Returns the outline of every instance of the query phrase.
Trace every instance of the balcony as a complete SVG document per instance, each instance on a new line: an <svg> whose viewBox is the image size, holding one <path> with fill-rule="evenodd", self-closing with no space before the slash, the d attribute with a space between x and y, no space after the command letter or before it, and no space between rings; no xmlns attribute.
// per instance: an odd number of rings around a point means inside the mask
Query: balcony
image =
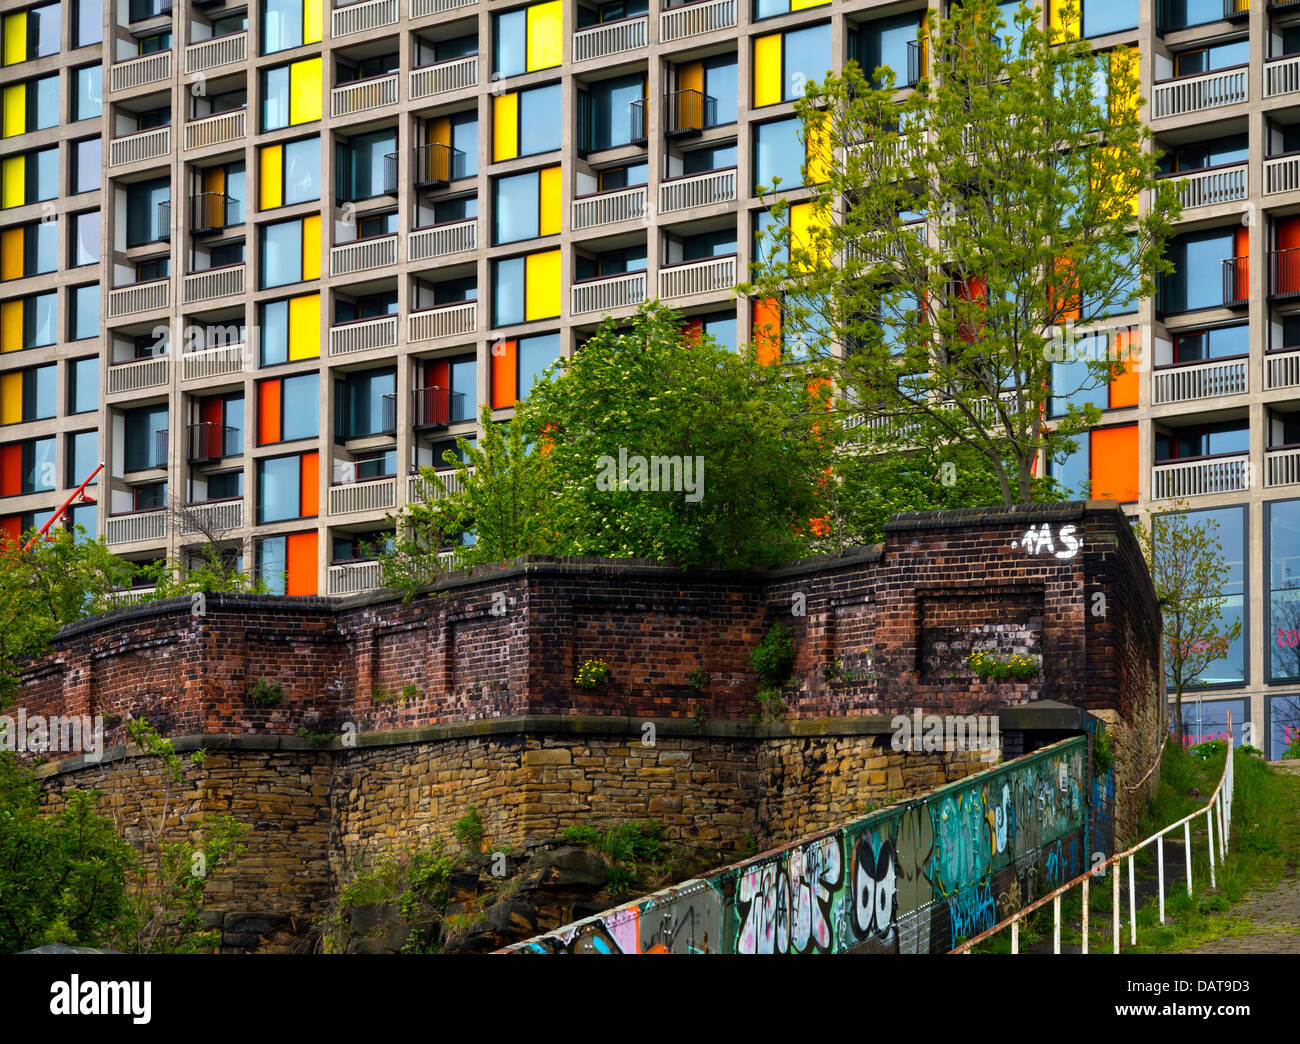
<svg viewBox="0 0 1300 1044"><path fill-rule="evenodd" d="M1293 191L1300 188L1300 152L1292 152L1266 158L1263 163L1264 183L1264 194L1270 194Z"/></svg>
<svg viewBox="0 0 1300 1044"><path fill-rule="evenodd" d="M845 242L845 252L848 257L872 264L890 263L903 260L908 246L906 239L888 241L884 232L873 232L867 234L857 241ZM924 220L903 225L900 231L907 237L914 237L922 246L927 242L928 226Z"/></svg>
<svg viewBox="0 0 1300 1044"><path fill-rule="evenodd" d="M426 503L460 493L464 488L460 470L438 470L438 475L446 487L446 493L440 491L436 485L426 481L422 475L418 474L408 476L407 493L408 503ZM468 479L474 475L476 468L465 468L464 478Z"/></svg>
<svg viewBox="0 0 1300 1044"><path fill-rule="evenodd" d="M164 386L169 383L168 355L159 356L111 365L107 369L106 391L110 395L139 392L147 389Z"/></svg>
<svg viewBox="0 0 1300 1044"><path fill-rule="evenodd" d="M110 546L115 545L148 541L164 541L167 535L167 511L163 509L108 516L106 520L106 541Z"/></svg>
<svg viewBox="0 0 1300 1044"><path fill-rule="evenodd" d="M475 4L478 0L410 0L410 18L419 18L446 12Z"/></svg>
<svg viewBox="0 0 1300 1044"><path fill-rule="evenodd" d="M399 91L399 78L397 72L353 82L336 87L331 91L331 115L337 117L355 114L397 104Z"/></svg>
<svg viewBox="0 0 1300 1044"><path fill-rule="evenodd" d="M382 565L377 561L332 564L327 571L327 596L338 596L356 594L374 590L380 587L382 580Z"/></svg>
<svg viewBox="0 0 1300 1044"><path fill-rule="evenodd" d="M1244 21L1249 18L1251 0L1223 0L1224 19L1232 22Z"/></svg>
<svg viewBox="0 0 1300 1044"><path fill-rule="evenodd" d="M244 222L244 210L242 202L222 193L204 192L190 196L189 201L189 226L192 234L198 236L221 231Z"/></svg>
<svg viewBox="0 0 1300 1044"><path fill-rule="evenodd" d="M1273 300L1284 300L1300 297L1300 248L1290 248L1282 250L1269 252L1270 274L1269 294Z"/></svg>
<svg viewBox="0 0 1300 1044"><path fill-rule="evenodd" d="M1249 258L1244 256L1222 260L1223 307L1235 308L1248 306L1249 288Z"/></svg>
<svg viewBox="0 0 1300 1044"><path fill-rule="evenodd" d="M900 86L911 88L917 86L924 72L924 63L923 59L924 51L919 40L910 40L905 43L906 55L906 82Z"/></svg>
<svg viewBox="0 0 1300 1044"><path fill-rule="evenodd" d="M1265 455L1265 487L1273 487L1300 484L1300 447L1284 447L1268 450Z"/></svg>
<svg viewBox="0 0 1300 1044"><path fill-rule="evenodd" d="M450 222L414 230L408 235L408 261L422 261L476 249L478 219L468 219L460 222Z"/></svg>
<svg viewBox="0 0 1300 1044"><path fill-rule="evenodd" d="M337 324L331 327L329 333L329 353L332 358L370 350L395 348L397 344L398 320L393 314L378 317Z"/></svg>
<svg viewBox="0 0 1300 1044"><path fill-rule="evenodd" d="M455 91L464 90L475 87L478 82L478 55L473 55L439 63L426 67L412 69L409 75L409 100L416 101Z"/></svg>
<svg viewBox="0 0 1300 1044"><path fill-rule="evenodd" d="M187 381L198 380L223 376L243 370L245 344L233 344L184 353L181 357L182 380Z"/></svg>
<svg viewBox="0 0 1300 1044"><path fill-rule="evenodd" d="M365 0L364 2L345 4L334 8L331 13L331 37L335 39L355 34L373 31L397 23L399 17L398 0Z"/></svg>
<svg viewBox="0 0 1300 1044"><path fill-rule="evenodd" d="M648 15L620 19L579 30L573 34L572 61L578 62L608 57L647 46Z"/></svg>
<svg viewBox="0 0 1300 1044"><path fill-rule="evenodd" d="M623 307L638 305L646 299L646 273L642 271L575 282L571 288L571 314L576 315L604 312Z"/></svg>
<svg viewBox="0 0 1300 1044"><path fill-rule="evenodd" d="M701 133L705 128L716 122L716 99L697 90L689 89L669 93L664 97L664 135L669 138L690 136Z"/></svg>
<svg viewBox="0 0 1300 1044"><path fill-rule="evenodd" d="M668 213L735 201L737 197L737 169L733 167L720 170L667 179L660 183L659 206L660 213Z"/></svg>
<svg viewBox="0 0 1300 1044"><path fill-rule="evenodd" d="M412 424L417 429L439 429L448 427L452 421L452 407L455 406L455 413L458 418L466 418L464 406L465 393L451 394L448 389L439 386L415 387L412 391Z"/></svg>
<svg viewBox="0 0 1300 1044"><path fill-rule="evenodd" d="M394 235L362 239L332 247L330 254L330 276L345 275L395 265L397 261L398 236Z"/></svg>
<svg viewBox="0 0 1300 1044"><path fill-rule="evenodd" d="M109 143L109 166L118 166L168 157L171 150L171 126L167 125L113 139Z"/></svg>
<svg viewBox="0 0 1300 1044"><path fill-rule="evenodd" d="M736 24L736 0L705 0L705 2L691 3L671 6L660 13L660 42L670 42L717 31L734 28Z"/></svg>
<svg viewBox="0 0 1300 1044"><path fill-rule="evenodd" d="M186 275L183 287L183 299L185 304L199 303L230 296L244 294L246 265L242 263L217 267Z"/></svg>
<svg viewBox="0 0 1300 1044"><path fill-rule="evenodd" d="M638 186L632 188L603 192L575 198L573 202L571 223L573 232L629 220L639 220L646 214L647 186Z"/></svg>
<svg viewBox="0 0 1300 1044"><path fill-rule="evenodd" d="M198 422L188 425L187 459L190 464L217 461L227 456L239 455L243 450L241 429L212 422Z"/></svg>
<svg viewBox="0 0 1300 1044"><path fill-rule="evenodd" d="M1300 387L1300 350L1282 351L1265 355L1265 390L1271 390Z"/></svg>
<svg viewBox="0 0 1300 1044"><path fill-rule="evenodd" d="M1158 119L1177 116L1249 101L1248 70L1247 66L1237 66L1196 76L1182 77L1157 83L1152 90L1152 117Z"/></svg>
<svg viewBox="0 0 1300 1044"><path fill-rule="evenodd" d="M1250 465L1247 455L1240 455L1155 465L1152 471L1152 500L1180 498L1247 491L1250 485Z"/></svg>
<svg viewBox="0 0 1300 1044"><path fill-rule="evenodd" d="M1158 405L1241 394L1249 392L1249 359L1244 357L1236 359L1214 360L1157 368L1153 373L1153 403Z"/></svg>
<svg viewBox="0 0 1300 1044"><path fill-rule="evenodd" d="M172 79L172 51L166 50L110 65L109 90L113 92L126 91Z"/></svg>
<svg viewBox="0 0 1300 1044"><path fill-rule="evenodd" d="M170 278L139 283L111 290L108 296L108 318L118 318L139 313L168 308L170 304Z"/></svg>
<svg viewBox="0 0 1300 1044"><path fill-rule="evenodd" d="M247 58L247 31L222 36L192 44L186 47L184 53L184 70L186 74L192 74L209 71L228 65L245 62Z"/></svg>
<svg viewBox="0 0 1300 1044"><path fill-rule="evenodd" d="M661 267L658 274L658 296L665 299L676 298L732 290L736 281L736 255L720 257Z"/></svg>
<svg viewBox="0 0 1300 1044"><path fill-rule="evenodd" d="M367 481L335 485L329 488L329 514L339 515L386 510L396 508L397 478L390 477Z"/></svg>
<svg viewBox="0 0 1300 1044"><path fill-rule="evenodd" d="M1220 167L1208 168L1186 174L1174 174L1167 176L1175 180L1180 202L1184 209L1199 207L1244 200L1248 194L1248 164L1241 163Z"/></svg>
<svg viewBox="0 0 1300 1044"><path fill-rule="evenodd" d="M126 590L108 592L107 597L108 601L115 607L124 607L140 603L152 597L156 591L156 587L142 587Z"/></svg>
<svg viewBox="0 0 1300 1044"><path fill-rule="evenodd" d="M208 534L241 529L243 524L243 498L226 499L188 504L184 506L179 523L181 535Z"/></svg>
<svg viewBox="0 0 1300 1044"><path fill-rule="evenodd" d="M476 332L477 302L471 301L441 306L412 312L408 317L408 342L418 342L466 335Z"/></svg>
<svg viewBox="0 0 1300 1044"><path fill-rule="evenodd" d="M415 147L412 175L414 183L417 187L436 187L443 186L460 177L464 176L465 154L460 150L453 149L446 145L434 143Z"/></svg>
<svg viewBox="0 0 1300 1044"><path fill-rule="evenodd" d="M1264 97L1273 97L1300 91L1300 54L1266 61L1264 65Z"/></svg>
<svg viewBox="0 0 1300 1044"><path fill-rule="evenodd" d="M242 108L185 123L184 128L184 148L188 150L240 141L246 137L246 118L247 110Z"/></svg>

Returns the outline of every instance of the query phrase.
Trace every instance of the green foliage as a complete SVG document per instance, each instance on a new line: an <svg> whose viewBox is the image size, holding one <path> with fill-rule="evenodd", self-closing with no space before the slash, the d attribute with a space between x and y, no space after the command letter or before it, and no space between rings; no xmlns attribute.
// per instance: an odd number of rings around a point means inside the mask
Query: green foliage
<svg viewBox="0 0 1300 1044"><path fill-rule="evenodd" d="M1103 726L1098 726L1093 738L1093 762L1095 774L1099 777L1103 777L1109 773L1115 764L1115 758L1112 740L1109 731Z"/></svg>
<svg viewBox="0 0 1300 1044"><path fill-rule="evenodd" d="M381 687L371 692L371 701L379 703L406 703L418 699L422 696L421 690L412 683L406 683L401 690L395 691L387 690Z"/></svg>
<svg viewBox="0 0 1300 1044"><path fill-rule="evenodd" d="M336 733L330 732L317 732L301 726L297 731L298 736L306 739L314 746L321 747L328 746Z"/></svg>
<svg viewBox="0 0 1300 1044"><path fill-rule="evenodd" d="M258 706L271 707L277 706L283 702L284 694L280 684L262 676L250 688L248 694L249 701Z"/></svg>
<svg viewBox="0 0 1300 1044"><path fill-rule="evenodd" d="M780 688L787 683L794 661L794 652L790 629L783 621L777 621L771 626L757 646L750 652L749 663L758 676L761 685L768 688Z"/></svg>
<svg viewBox="0 0 1300 1044"><path fill-rule="evenodd" d="M479 852L485 832L481 818L476 808L470 804L465 815L453 824L453 833L463 849L474 852Z"/></svg>
<svg viewBox="0 0 1300 1044"><path fill-rule="evenodd" d="M570 843L598 851L607 860L607 888L616 895L626 892L635 884L642 881L648 869L662 871L670 853L662 840L662 825L654 820L647 819L616 824L602 832L586 824L571 825L561 830L561 838Z"/></svg>
<svg viewBox="0 0 1300 1044"><path fill-rule="evenodd" d="M155 590L142 601L152 601L198 593L235 593L266 594L268 589L263 579L240 571L236 566L234 556L222 554L218 546L210 542L201 546L196 557L185 562L168 560L145 564L137 568L137 575L151 583Z"/></svg>
<svg viewBox="0 0 1300 1044"><path fill-rule="evenodd" d="M1021 654L1014 654L1004 659L986 651L972 653L965 657L964 661L976 676L986 680L1027 679L1037 675L1040 668L1038 661L1032 657Z"/></svg>
<svg viewBox="0 0 1300 1044"><path fill-rule="evenodd" d="M584 824L575 824L564 827L561 831L560 835L562 839L574 845L593 848L598 847L601 835L595 828Z"/></svg>
<svg viewBox="0 0 1300 1044"><path fill-rule="evenodd" d="M353 915L364 907L379 904L388 904L398 907L404 920L413 925L412 936L403 951L418 952L428 948L428 939L421 939L420 927L441 922L447 904L450 873L454 865L454 859L445 853L439 841L425 847L413 847L381 854L367 869L356 872L340 889L337 896L319 922L323 949L328 953L341 953L345 949Z"/></svg>
<svg viewBox="0 0 1300 1044"><path fill-rule="evenodd" d="M709 687L710 679L710 675L707 669L702 665L698 665L690 670L686 676L687 684L698 691L704 692Z"/></svg>
<svg viewBox="0 0 1300 1044"><path fill-rule="evenodd" d="M574 678L574 684L585 689L593 689L608 680L611 672L607 663L600 659L587 659L580 665Z"/></svg>
<svg viewBox="0 0 1300 1044"><path fill-rule="evenodd" d="M1283 760L1289 760L1300 759L1300 730L1296 730L1293 735L1290 741L1284 750L1282 756Z"/></svg>

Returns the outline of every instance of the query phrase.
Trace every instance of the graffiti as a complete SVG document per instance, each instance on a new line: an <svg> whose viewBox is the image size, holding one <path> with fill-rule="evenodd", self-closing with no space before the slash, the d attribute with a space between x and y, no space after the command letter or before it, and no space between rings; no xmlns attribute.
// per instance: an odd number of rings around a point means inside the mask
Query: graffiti
<svg viewBox="0 0 1300 1044"><path fill-rule="evenodd" d="M993 927L997 920L995 904L989 883L981 883L966 889L948 899L948 908L952 929L952 941L954 945L963 940Z"/></svg>
<svg viewBox="0 0 1300 1044"><path fill-rule="evenodd" d="M743 953L798 953L828 951L832 948L832 904L843 875L839 838L831 835L791 849L785 861L754 868L740 877L737 896L743 910L737 950Z"/></svg>
<svg viewBox="0 0 1300 1044"><path fill-rule="evenodd" d="M945 798L939 807L937 830L937 845L936 863L938 870L937 884L942 895L950 895L965 885L977 881L987 871L990 848L982 794L977 789L954 797Z"/></svg>
<svg viewBox="0 0 1300 1044"><path fill-rule="evenodd" d="M868 838L861 838L854 845L852 880L853 884L852 906L854 926L860 939L874 934L883 935L894 929L897 906L897 877L893 844L887 840L875 849Z"/></svg>
<svg viewBox="0 0 1300 1044"><path fill-rule="evenodd" d="M686 954L715 952L719 949L722 936L722 906L717 895L705 884L693 894L675 895L672 902L648 901L640 906L638 936L641 953L679 953Z"/></svg>
<svg viewBox="0 0 1300 1044"><path fill-rule="evenodd" d="M929 802L925 801L908 809L899 820L895 840L895 850L898 867L897 892L898 909L902 912L918 911L930 901L933 895L930 871L934 849L934 828ZM899 948L901 952L928 953L930 948L930 922L928 917L914 919L911 931L905 937L900 933Z"/></svg>

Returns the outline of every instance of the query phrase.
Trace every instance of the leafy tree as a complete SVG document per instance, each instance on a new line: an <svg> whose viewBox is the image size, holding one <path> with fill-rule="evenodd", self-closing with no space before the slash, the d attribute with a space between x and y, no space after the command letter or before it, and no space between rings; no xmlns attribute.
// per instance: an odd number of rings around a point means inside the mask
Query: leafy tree
<svg viewBox="0 0 1300 1044"><path fill-rule="evenodd" d="M137 575L152 580L154 592L142 600L153 601L196 593L268 593L265 581L242 571L236 566L234 557L217 544L204 543L195 556L184 562L166 560L137 567Z"/></svg>
<svg viewBox="0 0 1300 1044"><path fill-rule="evenodd" d="M803 179L813 184L810 201L795 211L784 199L774 201L746 294L779 302L783 338L802 346L810 369L835 379L846 394L843 410L866 410L877 422L846 430L844 440L871 451L965 440L983 455L1005 503L1029 503L1034 495L1034 462L1072 449L1071 438L1098 422L1097 409L1077 406L1050 425L1043 420L1055 361L1078 328L1104 325L1134 297L1152 293L1155 275L1172 267L1162 254L1178 209L1175 185L1158 179L1157 156L1145 147L1151 133L1140 120L1136 55L1122 48L1109 52L1101 66L1087 43L1039 28L1039 8L1022 4L1011 33L993 0L965 0L923 33L932 71L900 103L890 70L861 70L855 63L813 85L796 105L809 155ZM1077 388L1055 388L1055 394L1105 385L1122 371L1131 348L1126 330L1084 363ZM1094 88L1105 80L1109 105L1099 106ZM1134 203L1145 190L1152 204L1139 215Z"/></svg>
<svg viewBox="0 0 1300 1044"><path fill-rule="evenodd" d="M1181 746L1184 735L1182 700L1185 692L1203 684L1199 676L1216 661L1222 658L1241 633L1240 619L1225 629L1221 610L1227 599L1221 594L1231 575L1217 535L1218 521L1208 517L1195 522L1179 502L1177 509L1150 514L1147 523L1135 522L1134 529L1148 566L1163 621L1163 650L1166 678L1174 699L1176 738Z"/></svg>

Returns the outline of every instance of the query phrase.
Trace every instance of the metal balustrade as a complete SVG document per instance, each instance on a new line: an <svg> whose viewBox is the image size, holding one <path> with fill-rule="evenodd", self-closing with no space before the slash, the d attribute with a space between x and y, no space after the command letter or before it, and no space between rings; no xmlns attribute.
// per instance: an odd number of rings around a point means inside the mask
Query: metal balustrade
<svg viewBox="0 0 1300 1044"><path fill-rule="evenodd" d="M646 185L612 191L577 198L573 201L571 222L572 230L577 231L623 221L640 219L645 215L647 194Z"/></svg>
<svg viewBox="0 0 1300 1044"><path fill-rule="evenodd" d="M475 87L478 82L478 55L443 62L426 67L411 70L409 77L409 97L412 102L446 93Z"/></svg>
<svg viewBox="0 0 1300 1044"><path fill-rule="evenodd" d="M186 504L180 512L179 527L182 535L202 534L222 532L240 529L243 525L243 498L232 499L190 504Z"/></svg>
<svg viewBox="0 0 1300 1044"><path fill-rule="evenodd" d="M171 79L172 73L172 52L167 50L110 65L109 89L113 92L125 91Z"/></svg>
<svg viewBox="0 0 1300 1044"><path fill-rule="evenodd" d="M608 57L646 46L648 38L648 15L626 18L580 30L574 33L572 53L574 63Z"/></svg>
<svg viewBox="0 0 1300 1044"><path fill-rule="evenodd" d="M188 425L187 462L191 463L216 461L228 456L238 455L243 451L242 432L238 428L214 422L202 421Z"/></svg>
<svg viewBox="0 0 1300 1044"><path fill-rule="evenodd" d="M131 393L154 387L165 386L169 381L168 357L164 355L125 363L110 365L107 369L107 394Z"/></svg>
<svg viewBox="0 0 1300 1044"><path fill-rule="evenodd" d="M329 492L329 511L331 515L338 515L391 509L396 506L396 478L383 478L374 480L330 486Z"/></svg>
<svg viewBox="0 0 1300 1044"><path fill-rule="evenodd" d="M1265 62L1264 67L1264 96L1269 97L1300 91L1300 56L1293 56Z"/></svg>
<svg viewBox="0 0 1300 1044"><path fill-rule="evenodd" d="M1170 117L1249 101L1248 70L1243 66L1194 76L1183 77L1155 84L1152 90L1152 114L1155 119Z"/></svg>
<svg viewBox="0 0 1300 1044"><path fill-rule="evenodd" d="M331 115L335 117L350 115L396 104L398 100L399 88L399 78L397 73L348 83L334 88L331 92Z"/></svg>
<svg viewBox="0 0 1300 1044"><path fill-rule="evenodd" d="M571 288L571 313L575 315L608 311L612 309L640 304L645 300L646 272L636 272L574 283Z"/></svg>
<svg viewBox="0 0 1300 1044"><path fill-rule="evenodd" d="M335 39L370 31L396 24L399 18L398 0L365 0L365 2L345 4L334 8L331 13L331 37Z"/></svg>
<svg viewBox="0 0 1300 1044"><path fill-rule="evenodd" d="M167 308L170 304L170 279L164 279L135 284L117 289L110 290L108 297L108 318L116 318L148 311Z"/></svg>
<svg viewBox="0 0 1300 1044"><path fill-rule="evenodd" d="M477 218L459 222L442 224L412 231L408 237L408 261L421 261L476 249L477 242Z"/></svg>
<svg viewBox="0 0 1300 1044"><path fill-rule="evenodd" d="M1246 393L1249 389L1249 359L1236 359L1206 363L1196 363L1155 370L1153 374L1153 403L1157 405Z"/></svg>
<svg viewBox="0 0 1300 1044"><path fill-rule="evenodd" d="M1251 469L1248 457L1242 456L1156 465L1152 471L1152 499L1180 498L1245 491L1251 487Z"/></svg>
<svg viewBox="0 0 1300 1044"><path fill-rule="evenodd" d="M335 325L329 330L329 353L331 357L384 348L393 348L397 346L398 321L396 315L387 315L376 318Z"/></svg>
<svg viewBox="0 0 1300 1044"><path fill-rule="evenodd" d="M332 564L327 571L327 595L338 596L362 593L377 589L381 586L382 576L382 567L378 561Z"/></svg>
<svg viewBox="0 0 1300 1044"><path fill-rule="evenodd" d="M247 109L239 109L188 122L184 126L184 149L189 150L238 141L246 137Z"/></svg>
<svg viewBox="0 0 1300 1044"><path fill-rule="evenodd" d="M662 214L735 201L737 197L737 168L727 169L665 180L660 184L659 209Z"/></svg>
<svg viewBox="0 0 1300 1044"><path fill-rule="evenodd" d="M184 303L190 304L243 294L245 289L246 265L236 264L189 274L184 278L183 293Z"/></svg>
<svg viewBox="0 0 1300 1044"><path fill-rule="evenodd" d="M425 480L424 475L416 474L408 476L407 503L426 503L453 495L464 489L461 471L450 469L436 472L445 485L445 492L441 490L433 483ZM463 478L467 479L473 476L476 469L471 467L465 470Z"/></svg>
<svg viewBox="0 0 1300 1044"><path fill-rule="evenodd" d="M187 74L206 72L226 65L245 62L247 58L247 32L241 32L222 36L192 44L186 47L184 53L184 69Z"/></svg>
<svg viewBox="0 0 1300 1044"><path fill-rule="evenodd" d="M242 344L226 345L183 354L181 357L182 380L196 380L222 376L243 370L246 345Z"/></svg>
<svg viewBox="0 0 1300 1044"><path fill-rule="evenodd" d="M670 7L662 11L660 17L660 41L666 43L720 30L734 28L736 24L736 0L707 0L707 2L686 4Z"/></svg>
<svg viewBox="0 0 1300 1044"><path fill-rule="evenodd" d="M1292 191L1300 188L1300 152L1265 159L1263 164L1264 180L1264 193L1269 194Z"/></svg>
<svg viewBox="0 0 1300 1044"><path fill-rule="evenodd" d="M167 538L167 511L157 510L110 516L106 520L106 542L111 545L149 541L161 541Z"/></svg>
<svg viewBox="0 0 1300 1044"><path fill-rule="evenodd" d="M1248 196L1248 180L1247 167L1245 163L1226 168L1174 176L1180 201L1184 209L1243 200Z"/></svg>
<svg viewBox="0 0 1300 1044"><path fill-rule="evenodd" d="M1300 484L1300 448L1287 448L1267 451L1265 457L1265 487L1271 487Z"/></svg>
<svg viewBox="0 0 1300 1044"><path fill-rule="evenodd" d="M736 257L732 255L664 267L659 270L658 288L660 298L674 298L734 289L736 279Z"/></svg>
<svg viewBox="0 0 1300 1044"><path fill-rule="evenodd" d="M359 240L332 247L330 255L330 276L340 276L397 264L397 235Z"/></svg>
<svg viewBox="0 0 1300 1044"><path fill-rule="evenodd" d="M169 155L171 150L171 127L168 125L113 139L109 143L109 166L117 166L165 157Z"/></svg>
<svg viewBox="0 0 1300 1044"><path fill-rule="evenodd" d="M410 0L410 18L419 18L446 12L475 4L478 0Z"/></svg>
<svg viewBox="0 0 1300 1044"><path fill-rule="evenodd" d="M1266 354L1265 361L1265 390L1300 387L1300 351Z"/></svg>
<svg viewBox="0 0 1300 1044"><path fill-rule="evenodd" d="M469 334L476 331L477 303L472 301L412 312L408 317L408 341L416 342Z"/></svg>
<svg viewBox="0 0 1300 1044"><path fill-rule="evenodd" d="M140 603L152 597L156 591L156 587L148 587L134 588L127 590L109 592L106 597L114 607L123 607Z"/></svg>

